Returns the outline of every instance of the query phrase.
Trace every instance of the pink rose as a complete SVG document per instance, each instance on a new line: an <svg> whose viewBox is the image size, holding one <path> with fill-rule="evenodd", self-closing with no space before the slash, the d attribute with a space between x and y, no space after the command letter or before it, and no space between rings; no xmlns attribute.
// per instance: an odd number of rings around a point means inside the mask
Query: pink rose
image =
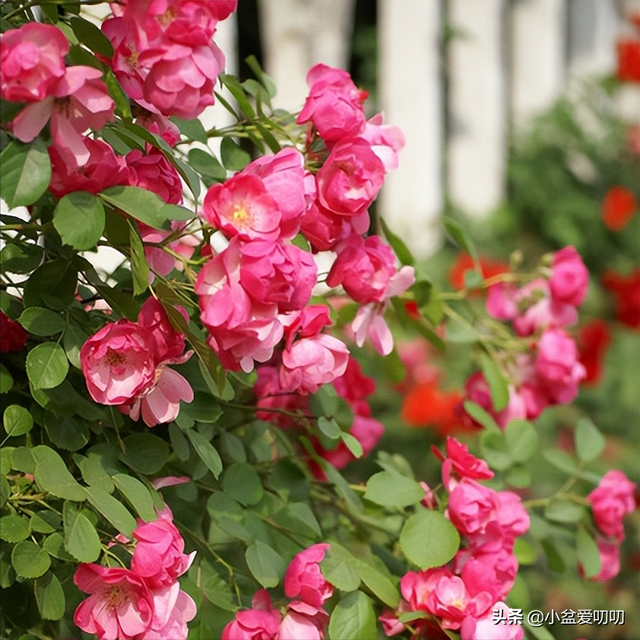
<svg viewBox="0 0 640 640"><path fill-rule="evenodd" d="M137 320L140 325L152 333L155 345L156 359L160 362L180 358L184 352L185 344L185 336L180 332L176 331L170 321L164 308L160 302L151 296L142 304ZM189 317L185 309L181 307L175 307L188 324Z"/></svg>
<svg viewBox="0 0 640 640"><path fill-rule="evenodd" d="M151 629L154 620L155 610L153 594L143 579L134 572L123 568L108 568L94 564L82 564L77 568L73 579L76 586L82 591L91 595L76 608L74 615L74 623L86 633L96 634L99 640L128 640L141 636Z"/></svg>
<svg viewBox="0 0 640 640"><path fill-rule="evenodd" d="M65 74L65 65L64 58L69 50L69 44L62 32L56 27L35 22L30 22L17 29L11 29L0 35L0 94L3 99L14 102L35 102L43 100L52 93L54 86Z"/></svg>
<svg viewBox="0 0 640 640"><path fill-rule="evenodd" d="M329 617L327 613L322 609L313 606L301 601L295 601L288 604L287 609L287 613L281 623L277 637L277 640L323 640Z"/></svg>
<svg viewBox="0 0 640 640"><path fill-rule="evenodd" d="M150 112L146 112L137 117L135 122L156 135L159 135L168 144L173 147L180 140L181 136L179 129L174 123L164 116Z"/></svg>
<svg viewBox="0 0 640 640"><path fill-rule="evenodd" d="M66 157L74 156L79 164L88 160L91 154L84 143L83 133L88 129L99 130L103 128L107 121L113 120L115 103L109 96L100 70L86 66L68 67L64 76L58 80L48 96L43 101L30 104L17 115L13 122L13 130L16 137L23 142L31 142L40 132L50 118L51 136L59 151Z"/></svg>
<svg viewBox="0 0 640 640"><path fill-rule="evenodd" d="M556 403L565 404L572 401L577 396L579 383L586 375L585 367L579 362L579 355L575 341L564 332L558 329L549 329L542 334L538 344L538 352L535 364L536 373L549 395Z"/></svg>
<svg viewBox="0 0 640 640"><path fill-rule="evenodd" d="M245 610L237 612L236 616L222 631L221 640L276 640L281 621L281 614L272 608L270 598L266 590L260 590L254 596L252 603L252 609Z"/></svg>
<svg viewBox="0 0 640 640"><path fill-rule="evenodd" d="M631 482L621 470L610 470L602 478L598 486L587 496L587 500L591 503L593 516L596 526L605 536L614 537L620 542L624 536L623 519L626 514L631 512L635 509L634 494L636 487L635 483Z"/></svg>
<svg viewBox="0 0 640 640"><path fill-rule="evenodd" d="M506 408L498 412L496 412L493 406L493 402L488 384L482 372L476 372L469 377L465 385L465 395L467 399L479 405L492 416L500 427L504 428L511 419L527 419L527 406L523 397L512 387L509 388L509 401ZM473 419L469 418L469 422L474 425L478 425Z"/></svg>
<svg viewBox="0 0 640 640"><path fill-rule="evenodd" d="M605 582L613 579L619 574L620 568L620 541L616 541L612 542L598 536L596 540L601 562L601 568L598 574L590 579L597 582Z"/></svg>
<svg viewBox="0 0 640 640"><path fill-rule="evenodd" d="M394 125L385 125L383 122L383 114L379 113L366 122L365 130L358 135L370 143L372 151L378 156L383 163L386 172L395 171L398 167L398 153L405 145L405 138L401 129Z"/></svg>
<svg viewBox="0 0 640 640"><path fill-rule="evenodd" d="M493 478L494 474L489 468L487 463L469 453L467 446L461 443L455 438L448 435L445 446L447 458L443 458L436 448L432 447L433 452L443 461L442 471L443 481L446 486L450 491L452 487L451 480L451 472L453 471L459 478L467 478L476 480L489 479Z"/></svg>
<svg viewBox="0 0 640 640"><path fill-rule="evenodd" d="M309 397L298 393L285 391L280 382L277 368L273 366L259 366L257 370L257 379L253 389L257 399L256 407L260 410L256 411L256 417L261 420L270 422L282 428L293 428L300 425L296 419L288 415L284 415L278 411L270 411L270 409L283 409L292 413L298 412L304 415L309 415Z"/></svg>
<svg viewBox="0 0 640 640"><path fill-rule="evenodd" d="M283 312L300 310L308 303L317 280L317 266L310 253L301 249L294 245L260 240L254 240L240 245L241 258L240 281L245 291L257 302L269 304L277 304L279 312Z"/></svg>
<svg viewBox="0 0 640 640"><path fill-rule="evenodd" d="M582 304L586 296L589 282L589 273L580 256L573 246L568 246L554 254L549 282L552 299L577 307Z"/></svg>
<svg viewBox="0 0 640 640"><path fill-rule="evenodd" d="M374 393L376 389L376 383L374 379L364 374L358 361L354 358L350 356L344 374L334 380L333 384L339 396L350 402L362 401L370 395Z"/></svg>
<svg viewBox="0 0 640 640"><path fill-rule="evenodd" d="M530 519L528 513L522 504L520 497L515 492L505 491L497 491L494 496L494 500L496 511L496 520L500 526L503 536L512 539L525 533L529 530L530 524Z"/></svg>
<svg viewBox="0 0 640 640"><path fill-rule="evenodd" d="M136 542L131 563L131 570L145 580L146 584L155 589L171 586L177 578L187 571L193 560L195 552L189 555L184 554L184 540L173 523L172 511L165 505L164 509L158 513L158 517L155 521L146 523L138 520L138 525L132 534Z"/></svg>
<svg viewBox="0 0 640 640"><path fill-rule="evenodd" d="M345 140L336 144L316 176L318 199L320 205L334 214L345 216L357 216L366 211L376 197L384 179L384 165L371 149L369 143L359 137Z"/></svg>
<svg viewBox="0 0 640 640"><path fill-rule="evenodd" d="M89 153L89 158L80 164L75 156L69 156L65 149L61 152L55 143L48 147L48 151L52 167L52 173L49 189L56 198L60 198L69 193L76 191L85 191L96 194L109 187L119 185L126 185L129 180L129 172L124 159L120 156L116 156L112 148L107 144L99 140L83 137L83 143Z"/></svg>
<svg viewBox="0 0 640 640"><path fill-rule="evenodd" d="M502 611L501 617L505 620L509 619L510 611L509 607L503 602L497 602L493 606L484 616L469 616L464 619L461 628L461 640L522 640L524 637L524 632L521 625L513 624L508 624L500 622L494 624L494 611Z"/></svg>
<svg viewBox="0 0 640 640"><path fill-rule="evenodd" d="M450 493L448 507L448 517L461 534L468 536L480 535L485 531L488 524L496 520L495 507L495 491L467 478L462 478Z"/></svg>
<svg viewBox="0 0 640 640"><path fill-rule="evenodd" d="M367 209L357 216L347 216L339 215L327 210L317 203L313 203L310 208L302 217L300 221L300 230L311 246L314 252L333 250L339 242L353 234L365 234L368 230L371 223Z"/></svg>
<svg viewBox="0 0 640 640"><path fill-rule="evenodd" d="M358 89L353 83L349 74L343 70L329 67L323 64L316 64L307 74L307 83L310 87L309 95L297 119L298 125L311 121L321 137L327 142L336 142L344 138L354 136L363 131L365 124L365 116L362 104L366 98L366 94Z"/></svg>
<svg viewBox="0 0 640 640"><path fill-rule="evenodd" d="M313 545L294 556L287 568L284 578L284 588L286 596L290 598L298 598L307 604L318 609L333 595L333 586L324 577L320 568L319 564L324 558L326 553L330 548L330 544L322 543Z"/></svg>
<svg viewBox="0 0 640 640"><path fill-rule="evenodd" d="M85 377L89 393L96 402L107 405L120 405L149 390L155 382L156 361L154 357L154 339L150 332L136 323L124 319L109 324L88 339L81 348L80 355L81 368Z"/></svg>
<svg viewBox="0 0 640 640"><path fill-rule="evenodd" d="M347 293L354 301L364 304L371 302L379 302L384 300L387 288L392 276L396 273L395 258L391 247L382 242L379 236L370 236L365 239L360 234L353 234L343 241L337 249L338 255L327 277L326 282L329 287L335 287L341 284Z"/></svg>
<svg viewBox="0 0 640 640"><path fill-rule="evenodd" d="M465 560L461 569L457 565L456 570L460 574L468 592L473 595L485 591L491 594L493 601L504 599L510 591L514 584L518 568L518 563L512 551L504 547L494 552L480 552L472 554ZM460 551L458 555L467 555Z"/></svg>
<svg viewBox="0 0 640 640"><path fill-rule="evenodd" d="M182 183L179 175L176 170L159 150L149 145L149 151L144 155L137 149L127 153L126 162L130 172L129 184L154 192L165 202L169 204L182 204Z"/></svg>
<svg viewBox="0 0 640 640"><path fill-rule="evenodd" d="M187 623L194 619L197 613L197 609L195 603L190 596L180 589L180 584L176 582L167 587L152 591L155 614L151 627L144 636L144 640L184 640L188 634L188 628Z"/></svg>

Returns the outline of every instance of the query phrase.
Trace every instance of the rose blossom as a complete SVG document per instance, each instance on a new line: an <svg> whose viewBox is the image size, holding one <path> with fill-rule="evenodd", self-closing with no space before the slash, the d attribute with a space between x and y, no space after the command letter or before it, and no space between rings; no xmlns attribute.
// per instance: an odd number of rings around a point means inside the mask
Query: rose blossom
<svg viewBox="0 0 640 640"><path fill-rule="evenodd" d="M589 280L589 273L580 256L573 246L568 246L554 254L551 270L551 276L549 282L551 293L553 299L576 307L580 306L586 297Z"/></svg>
<svg viewBox="0 0 640 640"><path fill-rule="evenodd" d="M22 350L27 340L27 333L23 327L17 322L7 316L4 312L0 311L0 353L7 353Z"/></svg>
<svg viewBox="0 0 640 640"><path fill-rule="evenodd" d="M350 76L346 71L321 64L317 64L307 72L306 80L310 90L304 105L296 120L299 125L311 121L321 137L327 142L332 143L347 137L357 135L365 128L365 116L362 104L367 95L354 85Z"/></svg>
<svg viewBox="0 0 640 640"><path fill-rule="evenodd" d="M151 628L143 635L144 640L186 640L188 633L187 623L194 619L197 613L197 609L195 603L191 597L180 589L179 583L175 582L170 586L152 591L155 613Z"/></svg>
<svg viewBox="0 0 640 640"><path fill-rule="evenodd" d="M100 640L129 640L146 633L152 627L155 611L153 595L143 579L134 572L123 568L108 568L100 565L83 563L78 566L73 578L75 586L91 596L79 604L74 614L74 624L87 633L96 634Z"/></svg>
<svg viewBox="0 0 640 640"><path fill-rule="evenodd" d="M321 206L337 215L348 216L357 216L366 211L375 198L383 183L385 171L382 163L372 150L368 142L360 138L342 140L335 145L325 162L316 175L318 201Z"/></svg>
<svg viewBox="0 0 640 640"><path fill-rule="evenodd" d="M489 523L496 520L495 507L495 491L467 478L462 478L450 493L447 513L449 518L456 528L464 535L471 536L483 533Z"/></svg>
<svg viewBox="0 0 640 640"><path fill-rule="evenodd" d="M631 482L621 470L609 470L601 479L597 487L587 496L587 500L591 503L593 516L596 525L603 534L610 537L614 537L620 541L624 537L623 520L624 516L634 510L634 494L636 487L635 483Z"/></svg>
<svg viewBox="0 0 640 640"><path fill-rule="evenodd" d="M365 130L358 135L370 143L372 151L378 156L383 163L386 172L395 171L398 167L398 153L405 145L405 138L401 129L394 125L385 125L383 119L383 114L379 113L366 122Z"/></svg>
<svg viewBox="0 0 640 640"><path fill-rule="evenodd" d="M136 148L127 154L126 161L130 174L129 184L145 189L157 194L163 201L169 204L182 204L182 183L176 170L159 150L149 145L146 155Z"/></svg>
<svg viewBox="0 0 640 640"><path fill-rule="evenodd" d="M65 157L74 155L78 164L87 161L90 156L82 135L88 129L101 130L108 121L113 119L115 103L109 96L100 70L87 66L74 66L66 69L66 73L53 87L50 94L43 101L30 104L17 115L13 122L13 131L16 137L23 142L32 142L50 119L51 137Z"/></svg>
<svg viewBox="0 0 640 640"><path fill-rule="evenodd" d="M280 627L281 617L280 613L272 608L270 598L266 590L262 589L255 593L252 602L252 608L237 612L235 617L222 631L221 640L275 640Z"/></svg>
<svg viewBox="0 0 640 640"><path fill-rule="evenodd" d="M284 578L284 588L286 596L290 598L299 598L304 602L318 609L333 595L333 586L324 577L320 568L319 563L324 559L326 552L330 549L330 545L326 543L319 543L311 546L294 556L287 568Z"/></svg>
<svg viewBox="0 0 640 640"><path fill-rule="evenodd" d="M502 622L494 623L494 611L502 611L502 620L509 620L510 608L503 602L497 602L493 606L486 614L480 617L474 616L469 616L464 619L460 630L461 634L461 640L522 640L524 637L524 632L522 626L514 624L506 624Z"/></svg>
<svg viewBox="0 0 640 640"><path fill-rule="evenodd" d="M58 80L64 76L65 72L64 58L69 50L69 44L61 30L56 27L35 22L30 22L17 29L11 29L0 35L0 94L3 99L14 102L34 102L43 100L50 95Z"/></svg>
<svg viewBox="0 0 640 640"><path fill-rule="evenodd" d="M489 468L487 462L480 459L469 453L468 447L460 442L455 438L451 436L447 436L445 447L447 457L445 458L434 445L432 448L433 453L443 462L442 469L442 475L445 486L450 490L453 488L451 474L453 472L460 478L467 478L477 480L493 478L494 474Z"/></svg>
<svg viewBox="0 0 640 640"><path fill-rule="evenodd" d="M169 586L175 582L177 578L187 571L193 560L195 552L189 555L183 553L184 549L184 541L178 530L173 523L173 516L169 507L165 505L155 521L146 523L139 521L137 526L133 533L136 544L131 562L131 570L144 580L152 588L161 588Z"/></svg>
<svg viewBox="0 0 640 640"><path fill-rule="evenodd" d="M512 551L502 546L498 551L473 553L465 559L466 552L458 552L456 559L456 572L460 574L469 593L474 596L483 591L489 592L494 601L503 599L507 596L514 584L518 568L518 562ZM461 568L458 563L459 558L464 563Z"/></svg>
<svg viewBox="0 0 640 640"><path fill-rule="evenodd" d="M120 405L149 390L155 382L154 340L152 334L146 329L138 324L122 319L115 323L108 324L85 342L80 351L80 362L89 393L97 403L109 405Z"/></svg>
<svg viewBox="0 0 640 640"><path fill-rule="evenodd" d="M596 542L600 558L600 570L597 575L590 578L592 581L601 582L605 582L614 578L619 574L620 568L620 541L611 542L597 535Z"/></svg>
<svg viewBox="0 0 640 640"><path fill-rule="evenodd" d="M116 155L111 147L100 140L96 140L83 136L83 143L89 153L88 160L78 163L76 156L69 156L64 147L61 151L55 143L47 147L52 167L52 173L49 190L56 198L60 198L69 193L76 191L86 191L93 194L97 194L109 187L119 185L126 185L129 181L130 176L124 158Z"/></svg>

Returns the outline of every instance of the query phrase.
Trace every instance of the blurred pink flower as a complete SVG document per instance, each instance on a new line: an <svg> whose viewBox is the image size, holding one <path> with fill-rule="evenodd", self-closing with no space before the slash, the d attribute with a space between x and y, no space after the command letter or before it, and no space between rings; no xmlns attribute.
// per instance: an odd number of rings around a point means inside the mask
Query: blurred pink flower
<svg viewBox="0 0 640 640"><path fill-rule="evenodd" d="M319 543L311 546L296 555L288 565L284 578L284 588L286 596L290 598L299 598L305 603L318 609L333 595L333 586L323 576L319 563L324 559L326 552L330 549L330 545L326 543Z"/></svg>
<svg viewBox="0 0 640 640"><path fill-rule="evenodd" d="M593 516L596 526L605 536L614 537L620 542L624 536L623 520L625 515L632 512L635 508L634 495L636 484L630 481L622 471L616 470L609 470L601 479L597 487L586 498L591 504Z"/></svg>

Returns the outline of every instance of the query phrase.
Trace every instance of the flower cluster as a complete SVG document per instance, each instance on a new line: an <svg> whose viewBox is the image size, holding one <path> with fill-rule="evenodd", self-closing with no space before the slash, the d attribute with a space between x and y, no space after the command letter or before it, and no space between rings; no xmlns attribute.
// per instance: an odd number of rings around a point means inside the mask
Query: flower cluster
<svg viewBox="0 0 640 640"><path fill-rule="evenodd" d="M288 602L284 615L272 607L270 596L266 590L260 590L253 597L251 609L239 611L234 618L222 631L222 640L299 640L303 638L310 640L322 640L329 617L322 605L333 595L333 586L324 578L319 565L331 545L322 543L312 546L297 554L288 566L284 578L284 590L287 597L294 600Z"/></svg>
<svg viewBox="0 0 640 640"><path fill-rule="evenodd" d="M196 616L196 606L191 597L181 590L177 578L187 572L196 553L184 554L184 541L174 524L171 510L166 506L158 514L157 520L146 523L140 520L133 533L134 547L130 569L82 563L74 573L74 582L78 588L91 595L77 607L74 616L74 623L86 633L95 634L99 640L183 640L188 634L187 623Z"/></svg>
<svg viewBox="0 0 640 640"><path fill-rule="evenodd" d="M160 423L171 422L177 417L181 400L188 402L193 401L193 390L185 378L167 365L184 363L192 356L192 351L184 352L184 336L173 328L161 304L152 297L143 304L136 323L125 319L108 324L86 341L80 352L80 361L90 395L97 403L117 406L119 410L137 421L141 417L147 426L152 427Z"/></svg>
<svg viewBox="0 0 640 640"><path fill-rule="evenodd" d="M620 546L624 538L623 520L625 515L632 512L635 508L634 494L637 486L628 479L623 472L616 470L610 470L603 476L598 486L586 497L591 506L594 523L599 533L596 540L601 560L601 570L593 579L597 581L606 581L612 579L620 572Z"/></svg>
<svg viewBox="0 0 640 640"><path fill-rule="evenodd" d="M417 572L411 571L402 578L400 585L403 598L399 611L425 611L431 618L411 623L425 631L435 620L442 629L460 630L462 640L477 640L498 637L508 640L519 640L524 636L521 626L509 627L507 635L497 637L492 620L493 608L501 608L515 581L518 565L514 552L515 539L529 530L529 518L517 494L507 491L494 491L478 481L491 479L494 475L486 463L469 453L467 447L450 436L446 442L446 457L436 450L437 456L443 461L442 470L443 485L448 492L448 507L445 514L458 531L463 541L461 548L448 565ZM401 632L404 627L389 612L381 619L388 634ZM427 499L425 505L430 509L436 505Z"/></svg>
<svg viewBox="0 0 640 640"><path fill-rule="evenodd" d="M217 0L213 2L158 0L136 0L115 5L119 15L104 22L101 29L113 46L114 55L107 61L130 98L152 113L189 119L197 117L207 107L214 103L214 84L225 63L224 54L212 40L218 23L236 10L237 0Z"/></svg>
<svg viewBox="0 0 640 640"><path fill-rule="evenodd" d="M66 67L64 58L69 51L69 43L58 27L36 23L28 23L20 28L3 32L1 40L1 55L0 94L4 100L29 103L13 120L13 134L23 142L32 142L50 120L51 136L61 155L67 161L79 163L87 162L90 156L83 133L88 129L101 130L108 121L113 120L115 104L109 95L100 70L93 67L81 65Z"/></svg>
<svg viewBox="0 0 640 640"><path fill-rule="evenodd" d="M493 415L502 428L513 418L534 419L549 405L569 403L577 396L579 382L585 378L586 372L579 359L579 353L575 341L564 329L577 322L577 308L585 299L588 287L588 271L575 249L569 246L553 254L548 278L537 278L518 288L509 283L498 283L490 287L486 306L488 314L497 319L511 322L518 336L529 339L526 351L505 362L503 367L508 371L510 381L508 406L499 412L494 410L488 384L483 373L477 372L470 377L466 384L466 397Z"/></svg>

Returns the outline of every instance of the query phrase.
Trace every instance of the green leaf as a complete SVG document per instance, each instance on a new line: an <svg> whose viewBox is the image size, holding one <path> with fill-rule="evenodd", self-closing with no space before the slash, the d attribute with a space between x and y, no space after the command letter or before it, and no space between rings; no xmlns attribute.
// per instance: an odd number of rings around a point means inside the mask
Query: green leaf
<svg viewBox="0 0 640 640"><path fill-rule="evenodd" d="M68 501L64 503L63 511L64 540L67 551L78 560L82 562L94 562L99 556L101 552L101 543L97 532L94 526L84 513L78 510L73 503Z"/></svg>
<svg viewBox="0 0 640 640"><path fill-rule="evenodd" d="M559 500L552 500L545 508L544 514L547 519L555 522L566 523L571 523L581 521L585 515L585 510L583 507L572 502L557 499Z"/></svg>
<svg viewBox="0 0 640 640"><path fill-rule="evenodd" d="M60 314L45 308L37 307L28 307L23 312L17 321L30 333L39 336L50 336L55 335L64 330L67 325L65 320Z"/></svg>
<svg viewBox="0 0 640 640"><path fill-rule="evenodd" d="M12 376L4 364L0 363L0 394L8 393L12 389L14 381Z"/></svg>
<svg viewBox="0 0 640 640"><path fill-rule="evenodd" d="M331 615L328 628L330 637L335 639L364 640L375 640L378 636L377 630L376 617L371 599L361 591L355 591L344 596L336 606Z"/></svg>
<svg viewBox="0 0 640 640"><path fill-rule="evenodd" d="M587 578L592 578L598 575L601 570L601 556L596 542L584 526L579 526L577 533L577 554L578 560L582 567Z"/></svg>
<svg viewBox="0 0 640 640"><path fill-rule="evenodd" d="M370 589L373 594L390 607L396 608L399 601L399 591L397 586L393 583L389 577L376 569L370 564L364 561L359 564L359 570L363 583Z"/></svg>
<svg viewBox="0 0 640 640"><path fill-rule="evenodd" d="M20 206L27 206L35 203L45 193L51 178L51 165L45 142L39 137L29 144L25 144L15 141L10 142L0 155L0 195L10 209Z"/></svg>
<svg viewBox="0 0 640 640"><path fill-rule="evenodd" d="M25 447L16 447L11 453L11 468L26 473L34 474L36 467L36 461L32 453L33 449Z"/></svg>
<svg viewBox="0 0 640 640"><path fill-rule="evenodd" d="M348 449L355 458L360 458L363 454L363 448L361 443L351 434L346 432L342 432L340 436L342 441L346 445Z"/></svg>
<svg viewBox="0 0 640 640"><path fill-rule="evenodd" d="M512 460L517 463L525 462L531 459L536 453L538 446L538 435L535 426L530 422L523 420L511 420L506 427L504 433L507 449Z"/></svg>
<svg viewBox="0 0 640 640"><path fill-rule="evenodd" d="M124 439L125 453L120 455L120 459L128 466L136 471L145 475L151 475L160 471L167 461L169 457L169 446L159 437L149 433L140 433L131 435Z"/></svg>
<svg viewBox="0 0 640 640"><path fill-rule="evenodd" d="M250 155L239 146L231 137L225 136L222 140L220 150L222 165L227 169L231 171L241 171L251 160Z"/></svg>
<svg viewBox="0 0 640 640"><path fill-rule="evenodd" d="M421 485L410 478L389 471L382 471L374 475L368 480L364 497L372 502L383 506L400 508L419 503L424 497L425 493Z"/></svg>
<svg viewBox="0 0 640 640"><path fill-rule="evenodd" d="M223 479L223 489L231 498L244 505L250 505L258 503L262 498L264 493L260 478L254 468L254 467L244 462L237 462L228 467L225 472Z"/></svg>
<svg viewBox="0 0 640 640"><path fill-rule="evenodd" d="M214 477L218 478L223 468L222 462L218 452L207 438L193 429L185 431L188 438L198 455L210 471L213 473Z"/></svg>
<svg viewBox="0 0 640 640"><path fill-rule="evenodd" d="M147 522L155 521L157 518L157 514L154 508L154 504L153 499L149 490L143 483L136 478L125 474L116 474L111 478L120 492L127 500L143 520Z"/></svg>
<svg viewBox="0 0 640 640"><path fill-rule="evenodd" d="M527 541L522 538L516 538L514 545L514 553L520 565L528 565L533 564L536 560L536 552L533 546Z"/></svg>
<svg viewBox="0 0 640 640"><path fill-rule="evenodd" d="M51 342L46 342L37 346L28 353L26 360L26 371L31 385L36 389L50 389L59 386L65 379L68 373L69 365L65 352L59 344Z"/></svg>
<svg viewBox="0 0 640 640"><path fill-rule="evenodd" d="M78 39L78 41L86 46L92 51L108 58L113 57L114 53L111 43L98 27L92 23L78 16L73 16L69 18L69 23L73 32Z"/></svg>
<svg viewBox="0 0 640 640"><path fill-rule="evenodd" d="M494 410L499 412L507 406L509 399L509 392L507 380L500 369L492 358L484 353L480 353L479 359L483 374L489 386Z"/></svg>
<svg viewBox="0 0 640 640"><path fill-rule="evenodd" d="M251 55L244 60L256 77L266 89L269 96L271 98L275 97L276 93L276 86L272 79L263 71L255 56Z"/></svg>
<svg viewBox="0 0 640 640"><path fill-rule="evenodd" d="M52 563L49 554L38 545L30 540L26 540L16 545L13 550L11 556L12 564L17 574L25 578L37 578L46 573Z"/></svg>
<svg viewBox="0 0 640 640"><path fill-rule="evenodd" d="M98 487L87 487L86 491L89 503L103 515L114 527L128 538L131 538L133 531L136 527L136 523L135 519L127 509L115 498L106 491Z"/></svg>
<svg viewBox="0 0 640 640"><path fill-rule="evenodd" d="M62 520L58 514L52 511L43 510L33 514L31 517L30 524L32 530L37 532L46 534L53 533L61 526Z"/></svg>
<svg viewBox="0 0 640 640"><path fill-rule="evenodd" d="M443 565L453 558L460 545L460 537L454 526L440 512L420 509L407 520L400 534L400 545L403 552L408 559L422 569L426 569Z"/></svg>
<svg viewBox="0 0 640 640"><path fill-rule="evenodd" d="M248 547L245 556L247 564L252 574L261 585L266 588L271 588L277 586L285 571L285 564L283 559L276 551L260 540L257 540Z"/></svg>
<svg viewBox="0 0 640 640"><path fill-rule="evenodd" d="M24 296L25 307L44 306L58 311L65 309L74 302L77 285L78 272L72 263L65 260L53 260L43 264L32 273L25 287Z"/></svg>
<svg viewBox="0 0 640 640"><path fill-rule="evenodd" d="M221 182L226 179L227 172L217 159L210 153L200 149L191 149L188 154L189 162L193 169L202 175L210 178L216 181Z"/></svg>
<svg viewBox="0 0 640 640"><path fill-rule="evenodd" d="M398 259L403 265L415 265L415 259L401 238L392 232L383 218L379 218L380 223L386 238Z"/></svg>
<svg viewBox="0 0 640 640"><path fill-rule="evenodd" d="M341 437L342 431L340 427L334 418L326 418L324 415L318 418L317 424L321 432L329 438L333 440L339 439Z"/></svg>
<svg viewBox="0 0 640 640"><path fill-rule="evenodd" d="M130 243L131 251L130 256L134 295L136 296L145 292L149 285L149 277L150 271L149 264L146 257L143 242L134 224L130 223Z"/></svg>
<svg viewBox="0 0 640 640"><path fill-rule="evenodd" d="M242 111L250 118L255 118L256 114L254 109L247 97L240 82L233 75L221 74L219 78L221 82L228 90L234 98Z"/></svg>
<svg viewBox="0 0 640 640"><path fill-rule="evenodd" d="M58 620L63 617L65 610L66 602L64 592L60 583L55 574L49 572L37 579L34 584L34 588L36 601L41 617L45 620Z"/></svg>
<svg viewBox="0 0 640 640"><path fill-rule="evenodd" d="M3 417L3 426L8 436L15 437L23 435L29 432L33 426L33 418L28 410L21 406L13 404L7 407L4 412Z"/></svg>
<svg viewBox="0 0 640 640"><path fill-rule="evenodd" d="M0 253L0 260L3 266L3 269L11 273L28 274L37 268L42 261L45 252L41 246L34 244L21 243L7 244Z"/></svg>
<svg viewBox="0 0 640 640"><path fill-rule="evenodd" d="M543 626L532 626L525 618L524 625L528 631L535 640L554 640L554 636Z"/></svg>
<svg viewBox="0 0 640 640"><path fill-rule="evenodd" d="M504 432L500 431L486 431L482 433L480 441L482 453L490 467L502 472L512 466L512 460L508 450Z"/></svg>
<svg viewBox="0 0 640 640"><path fill-rule="evenodd" d="M322 573L326 580L342 591L354 591L359 588L361 582L360 571L360 561L346 549L337 543L332 541L323 561L321 563Z"/></svg>
<svg viewBox="0 0 640 640"><path fill-rule="evenodd" d="M181 134L188 138L188 139L207 144L208 138L206 131L201 121L196 118L188 120L183 119L173 116L171 119L178 128Z"/></svg>
<svg viewBox="0 0 640 640"><path fill-rule="evenodd" d="M103 191L97 196L102 200L123 211L138 220L156 229L169 230L169 221L168 210L163 210L167 205L157 194L142 188L130 186L114 186Z"/></svg>
<svg viewBox="0 0 640 640"><path fill-rule="evenodd" d="M556 468L570 475L575 475L578 471L577 463L571 455L557 449L551 449L543 452L543 457L552 465Z"/></svg>
<svg viewBox="0 0 640 640"><path fill-rule="evenodd" d="M211 602L225 611L235 611L236 607L231 589L228 581L224 579L207 563L203 561L198 565L200 570L197 575L199 585L204 593L205 597Z"/></svg>
<svg viewBox="0 0 640 640"><path fill-rule="evenodd" d="M34 473L36 481L43 490L57 497L80 502L86 500L87 496L85 490L74 478L71 474L62 458L52 449L48 447L40 445L31 450L36 461L35 473Z"/></svg>
<svg viewBox="0 0 640 640"><path fill-rule="evenodd" d="M473 242L465 229L456 221L447 217L443 217L443 225L456 244L470 255L478 272L481 272L481 270L477 251Z"/></svg>
<svg viewBox="0 0 640 640"><path fill-rule="evenodd" d="M45 412L44 424L51 441L59 448L70 451L77 451L87 444L90 436L89 427L86 421L79 417L65 416L57 416L49 411Z"/></svg>
<svg viewBox="0 0 640 640"><path fill-rule="evenodd" d="M2 525L0 528L0 538L7 542L14 543L19 542L28 538L30 533L30 523L29 518L14 514L2 515Z"/></svg>
<svg viewBox="0 0 640 640"><path fill-rule="evenodd" d="M111 69L107 69L103 77L109 96L114 100L116 107L116 113L127 120L132 118L130 102L128 97ZM101 132L102 135L109 144L112 144L108 138L113 136L113 131L105 128ZM129 150L123 150L124 154Z"/></svg>
<svg viewBox="0 0 640 640"><path fill-rule="evenodd" d="M575 447L578 458L583 462L590 462L596 459L602 452L605 446L606 442L604 437L593 423L588 418L584 417L578 420L575 433Z"/></svg>
<svg viewBox="0 0 640 640"><path fill-rule="evenodd" d="M466 412L474 419L487 429L495 431L500 431L500 428L493 417L481 407L472 401L466 400L463 405Z"/></svg>
<svg viewBox="0 0 640 640"><path fill-rule="evenodd" d="M75 563L76 559L66 550L63 536L60 533L56 532L47 537L44 541L43 547L48 554L62 561Z"/></svg>
<svg viewBox="0 0 640 640"><path fill-rule="evenodd" d="M77 191L63 196L56 206L54 213L53 223L63 242L78 250L85 250L92 249L97 243L104 231L106 218L103 203L94 195L84 191Z"/></svg>

